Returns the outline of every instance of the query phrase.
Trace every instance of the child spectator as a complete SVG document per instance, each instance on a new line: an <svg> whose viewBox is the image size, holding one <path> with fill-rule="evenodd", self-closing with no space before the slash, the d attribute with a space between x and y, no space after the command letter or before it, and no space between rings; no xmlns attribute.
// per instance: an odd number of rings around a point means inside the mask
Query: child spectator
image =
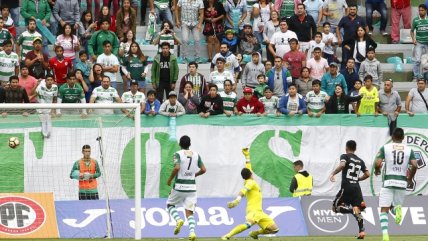
<svg viewBox="0 0 428 241"><path fill-rule="evenodd" d="M309 42L309 46L307 50L306 51L306 59L308 60L313 57L312 54L315 48L318 47L320 48L322 52L324 52L325 44L322 40L323 37L321 32L317 32L315 35L314 40L312 40Z"/></svg>
<svg viewBox="0 0 428 241"><path fill-rule="evenodd" d="M336 36L332 33L331 32L331 27L330 23L326 22L323 24L322 41L325 45L323 51L323 56L326 60L327 58L328 64L329 64L334 61L335 57L335 45L336 45L338 40L337 40Z"/></svg>
<svg viewBox="0 0 428 241"><path fill-rule="evenodd" d="M233 84L231 80L227 79L224 82L224 91L220 92L219 94L221 97L223 101L224 113L229 117L234 113L236 112L237 97L236 93L232 91Z"/></svg>
<svg viewBox="0 0 428 241"><path fill-rule="evenodd" d="M13 37L14 38L18 37L17 36L15 23L10 15L9 7L5 5L2 5L0 9L1 11L1 18L3 19L4 27L5 28L10 32Z"/></svg>
<svg viewBox="0 0 428 241"><path fill-rule="evenodd" d="M377 88L376 87L372 85L372 80L373 80L371 75L367 75L364 79L364 86L359 90L359 94L363 97L357 105L357 115L366 114L377 115L376 108L377 105L379 101L379 97Z"/></svg>
<svg viewBox="0 0 428 241"><path fill-rule="evenodd" d="M354 88L350 93L350 97L354 97L359 96L359 92L362 86L362 81L358 79L356 79L353 88ZM355 113L356 108L357 104L357 102L352 102L351 104L350 102L349 109L350 113Z"/></svg>
<svg viewBox="0 0 428 241"><path fill-rule="evenodd" d="M237 103L237 115L248 114L256 114L257 116L261 116L265 113L264 106L254 95L253 97L253 91L251 88L247 87L243 90L244 97L240 99Z"/></svg>
<svg viewBox="0 0 428 241"><path fill-rule="evenodd" d="M87 52L86 52L83 50L79 52L79 59L77 62L75 69L77 70L81 70L82 72L83 77L87 85L89 86L90 84L89 78L91 70L91 65L88 61L88 57Z"/></svg>
<svg viewBox="0 0 428 241"><path fill-rule="evenodd" d="M154 90L149 90L147 93L147 99L145 108L144 113L150 116L154 116L158 114L159 113L160 105L161 105L159 101L156 97L156 91Z"/></svg>
<svg viewBox="0 0 428 241"><path fill-rule="evenodd" d="M368 48L367 51L366 55L366 59L361 63L359 71L359 77L361 81L367 76L370 75L372 76L373 85L375 85L378 89L380 86L380 84L383 79L383 73L381 69L381 65L379 61L375 58L375 49L373 48Z"/></svg>
<svg viewBox="0 0 428 241"><path fill-rule="evenodd" d="M12 42L12 48L13 46L13 38L10 32L5 28L4 27L4 21L1 17L0 19L0 51L4 50L3 49L3 43L7 40L11 40Z"/></svg>
<svg viewBox="0 0 428 241"><path fill-rule="evenodd" d="M307 111L309 118L315 115L318 119L323 113L325 113L326 109L325 102L327 102L328 98L328 96L326 92L320 90L321 82L317 79L312 81L312 91L309 91L306 96L307 106Z"/></svg>
<svg viewBox="0 0 428 241"><path fill-rule="evenodd" d="M222 39L221 43L223 43L228 44L229 48L229 49L232 53L236 53L239 41L238 37L234 35L234 31L231 29L229 29L225 31L225 35Z"/></svg>
<svg viewBox="0 0 428 241"><path fill-rule="evenodd" d="M278 116L281 114L278 110L279 99L278 97L273 95L273 92L271 88L267 86L264 90L264 96L259 99L259 100L264 106L265 112L262 114L266 115L270 115L273 114Z"/></svg>
<svg viewBox="0 0 428 241"><path fill-rule="evenodd" d="M264 75L265 71L265 67L262 63L261 58L262 58L259 52L253 52L252 55L252 61L248 62L245 66L242 76L242 84L246 87L254 88L257 86L258 82L258 76L263 75Z"/></svg>
<svg viewBox="0 0 428 241"><path fill-rule="evenodd" d="M177 117L185 114L185 110L183 106L177 100L177 95L175 91L170 91L168 95L168 99L163 102L160 107L159 113L162 115L170 117Z"/></svg>
<svg viewBox="0 0 428 241"><path fill-rule="evenodd" d="M254 94L257 98L261 98L261 97L265 96L264 93L265 89L269 86L266 83L266 76L262 74L260 74L257 76L257 80L259 84L254 88Z"/></svg>
<svg viewBox="0 0 428 241"><path fill-rule="evenodd" d="M281 98L279 102L279 111L283 114L287 115L291 117L297 114L300 116L305 113L307 109L306 104L304 100L301 96L297 94L297 89L295 85L291 83L288 87L288 94L282 97Z"/></svg>

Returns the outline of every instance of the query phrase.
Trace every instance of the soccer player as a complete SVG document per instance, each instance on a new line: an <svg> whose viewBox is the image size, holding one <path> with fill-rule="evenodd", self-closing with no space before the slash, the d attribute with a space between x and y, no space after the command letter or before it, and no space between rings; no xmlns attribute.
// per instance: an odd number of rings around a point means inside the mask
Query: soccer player
<svg viewBox="0 0 428 241"><path fill-rule="evenodd" d="M333 211L340 213L351 213L356 219L358 223L359 231L358 239L363 239L365 238L363 218L361 213L365 208L366 206L364 202L359 182L368 178L370 174L366 167L365 162L356 155L354 154L356 150L357 144L353 139L346 142L346 154L342 154L340 157L340 163L330 176L330 181L335 183L335 175L342 171L342 179L341 188L333 202ZM359 175L363 172L362 176Z"/></svg>
<svg viewBox="0 0 428 241"><path fill-rule="evenodd" d="M246 159L246 167L242 169L241 174L242 178L245 180L244 185L236 199L232 202L228 202L228 207L231 208L236 207L241 201L242 197L247 196L246 223L238 225L234 228L227 234L220 238L223 240L229 240L231 237L248 229L255 224L257 224L262 228L258 230L249 232L249 236L254 239L258 239L258 235L263 234L273 234L278 233L279 229L273 219L263 212L262 207L262 195L259 186L253 178L252 167L251 167L249 151L248 148L244 148L242 151Z"/></svg>
<svg viewBox="0 0 428 241"><path fill-rule="evenodd" d="M407 185L412 183L412 181L417 169L417 162L413 150L408 146L402 142L404 138L404 132L402 128L397 128L393 131L392 142L385 145L380 149L377 155L375 165L375 175L380 175L381 173L382 166L384 166L383 173L383 183L379 197L379 205L381 209L380 217L380 221L383 237L383 241L389 241L388 228L388 211L395 215L395 222L400 225L402 218L402 210L401 206L405 198Z"/></svg>
<svg viewBox="0 0 428 241"><path fill-rule="evenodd" d="M195 227L196 223L193 215L197 200L196 185L196 177L205 173L206 169L199 154L189 149L191 142L190 138L185 135L180 138L179 144L182 150L176 152L173 159L175 165L167 183L170 187L174 179L174 182L170 194L167 201L167 207L170 214L176 221L176 226L174 232L176 236L185 222L181 219L176 209L176 204L184 207L186 216L189 224L189 241L196 241Z"/></svg>

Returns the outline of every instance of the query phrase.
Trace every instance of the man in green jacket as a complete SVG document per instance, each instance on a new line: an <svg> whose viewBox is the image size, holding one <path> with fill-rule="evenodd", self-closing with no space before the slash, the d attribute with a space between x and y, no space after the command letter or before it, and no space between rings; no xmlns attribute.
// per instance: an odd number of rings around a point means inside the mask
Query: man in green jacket
<svg viewBox="0 0 428 241"><path fill-rule="evenodd" d="M25 25L28 26L28 22L30 18L36 19L40 19L43 25L45 25L50 22L49 21L51 16L51 10L49 5L48 0L23 0L23 1L20 12L23 17L24 17L25 21ZM15 23L16 27L20 23Z"/></svg>
<svg viewBox="0 0 428 241"><path fill-rule="evenodd" d="M164 98L164 91L167 95L171 91L175 89L175 85L178 78L178 73L179 71L176 56L170 53L170 44L164 41L161 45L161 53L156 55L153 62L151 70L152 85L156 92L156 97L161 103Z"/></svg>
<svg viewBox="0 0 428 241"><path fill-rule="evenodd" d="M88 44L88 49L89 55L92 56L93 63L97 61L98 54L99 55L103 54L104 51L103 46L104 41L109 41L112 45L112 53L118 57L119 41L115 33L109 30L110 24L111 24L109 19L103 19L99 21L102 21L100 30L95 32L92 36Z"/></svg>

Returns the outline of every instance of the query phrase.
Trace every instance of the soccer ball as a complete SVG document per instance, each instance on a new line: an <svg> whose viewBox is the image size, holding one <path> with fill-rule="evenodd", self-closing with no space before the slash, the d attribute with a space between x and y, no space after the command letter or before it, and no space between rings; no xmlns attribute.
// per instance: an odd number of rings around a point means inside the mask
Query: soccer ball
<svg viewBox="0 0 428 241"><path fill-rule="evenodd" d="M18 138L16 137L12 137L10 138L9 139L9 147L11 148L15 148L19 146L20 142Z"/></svg>

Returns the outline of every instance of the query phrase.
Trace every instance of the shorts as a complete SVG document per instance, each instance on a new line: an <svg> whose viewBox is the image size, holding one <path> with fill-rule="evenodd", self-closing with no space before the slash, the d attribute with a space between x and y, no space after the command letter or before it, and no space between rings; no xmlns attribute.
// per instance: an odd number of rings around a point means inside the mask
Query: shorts
<svg viewBox="0 0 428 241"><path fill-rule="evenodd" d="M184 207L185 209L190 211L194 211L196 206L197 200L197 193L195 192L180 192L173 189L168 196L167 205L180 206Z"/></svg>
<svg viewBox="0 0 428 241"><path fill-rule="evenodd" d="M273 219L265 213L262 211L255 211L247 213L246 218L247 222L252 223L257 223L262 229L266 229L273 225L276 225Z"/></svg>
<svg viewBox="0 0 428 241"><path fill-rule="evenodd" d="M379 200L379 207L388 207L388 209L391 205L393 206L402 205L403 202L406 195L406 190L404 189L398 189L386 188L382 187L380 191Z"/></svg>
<svg viewBox="0 0 428 241"><path fill-rule="evenodd" d="M364 201L362 194L361 187L357 184L355 185L348 185L342 186L341 190L337 193L336 197L333 204L336 207L342 204L342 203L356 207L356 206L360 207L362 202Z"/></svg>

